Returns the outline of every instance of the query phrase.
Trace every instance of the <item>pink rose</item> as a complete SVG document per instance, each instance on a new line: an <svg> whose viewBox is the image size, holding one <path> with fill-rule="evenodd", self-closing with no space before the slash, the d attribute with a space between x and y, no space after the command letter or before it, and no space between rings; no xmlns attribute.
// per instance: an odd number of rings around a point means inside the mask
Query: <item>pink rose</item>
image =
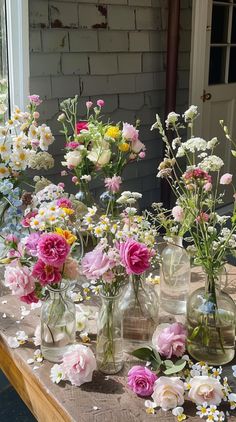
<svg viewBox="0 0 236 422"><path fill-rule="evenodd" d="M86 253L81 262L81 266L82 272L85 277L89 279L95 280L100 278L109 270L111 266L111 262L108 256L103 251L101 247L96 247L93 251Z"/></svg>
<svg viewBox="0 0 236 422"><path fill-rule="evenodd" d="M119 192L121 183L122 183L122 180L120 176L114 176L111 178L105 178L105 186L110 192L115 193Z"/></svg>
<svg viewBox="0 0 236 422"><path fill-rule="evenodd" d="M39 112L35 111L33 114L33 118L35 119L39 119L40 115Z"/></svg>
<svg viewBox="0 0 236 422"><path fill-rule="evenodd" d="M132 367L130 371L128 373L128 385L129 387L132 391L140 396L150 396L153 392L153 388L154 384L157 379L157 376L150 370L146 367L145 367L137 365L133 367Z"/></svg>
<svg viewBox="0 0 236 422"><path fill-rule="evenodd" d="M27 228L31 226L30 225L31 218L34 218L38 213L38 211L31 211L27 213L24 217L21 222L22 226Z"/></svg>
<svg viewBox="0 0 236 422"><path fill-rule="evenodd" d="M42 100L41 100L39 95L37 95L33 94L33 95L28 96L28 98L30 102L31 103L37 106L41 104L42 102Z"/></svg>
<svg viewBox="0 0 236 422"><path fill-rule="evenodd" d="M161 330L157 328L153 335L152 340L153 345L159 353L169 359L174 356L180 357L185 353L186 335L187 335L185 327L180 323L174 323Z"/></svg>
<svg viewBox="0 0 236 422"><path fill-rule="evenodd" d="M40 239L38 243L38 256L45 264L54 266L58 267L64 263L70 251L70 247L65 239L61 236L53 233L43 234Z"/></svg>
<svg viewBox="0 0 236 422"><path fill-rule="evenodd" d="M195 376L194 378L190 379L189 383L191 388L190 388L188 396L190 400L199 405L205 402L209 405L214 405L218 406L221 402L224 396L223 389L222 385L221 385L220 381L215 378L206 376Z"/></svg>
<svg viewBox="0 0 236 422"><path fill-rule="evenodd" d="M37 279L42 286L43 286L60 282L62 277L61 274L60 269L59 271L58 267L54 267L50 265L45 264L42 260L38 260L35 264L32 271L33 276Z"/></svg>
<svg viewBox="0 0 236 422"><path fill-rule="evenodd" d="M77 134L78 134L82 131L80 130L88 130L88 123L84 121L79 121L81 122L77 122L76 125Z"/></svg>
<svg viewBox="0 0 236 422"><path fill-rule="evenodd" d="M104 100L100 99L98 100L97 101L97 106L99 107L103 107L105 104Z"/></svg>
<svg viewBox="0 0 236 422"><path fill-rule="evenodd" d="M92 107L93 103L94 102L88 101L87 100L86 105L87 109L90 109Z"/></svg>
<svg viewBox="0 0 236 422"><path fill-rule="evenodd" d="M73 176L71 180L72 180L73 183L77 184L79 180L77 176Z"/></svg>
<svg viewBox="0 0 236 422"><path fill-rule="evenodd" d="M132 125L127 123L123 123L123 125L122 134L125 139L129 141L138 141L139 133L139 131Z"/></svg>
<svg viewBox="0 0 236 422"><path fill-rule="evenodd" d="M172 216L173 216L175 221L180 222L182 222L184 218L184 211L182 207L180 206L175 206L174 208L173 206L172 212Z"/></svg>
<svg viewBox="0 0 236 422"><path fill-rule="evenodd" d="M127 274L141 274L150 267L150 260L151 256L150 252L145 244L136 241L132 239L128 239L125 243L120 243L118 246L122 263L126 270Z"/></svg>
<svg viewBox="0 0 236 422"><path fill-rule="evenodd" d="M79 273L80 275L78 262L74 259L70 257L68 257L65 262L64 266L63 267L63 277L70 280L74 280L78 279Z"/></svg>
<svg viewBox="0 0 236 422"><path fill-rule="evenodd" d="M184 383L179 378L175 377L168 377L162 376L155 382L154 387L154 391L152 397L156 405L160 407L165 411L172 409L178 406L182 406L184 402Z"/></svg>
<svg viewBox="0 0 236 422"><path fill-rule="evenodd" d="M19 297L25 296L33 292L35 288L35 281L33 277L29 268L27 267L21 266L21 265L17 263L17 264L13 261L11 264L6 267L4 275L4 282L5 286L9 287L12 292L13 295L21 296Z"/></svg>
<svg viewBox="0 0 236 422"><path fill-rule="evenodd" d="M232 182L232 178L233 178L232 174L226 173L225 174L221 176L220 180L220 184L225 185L227 185L231 183Z"/></svg>
<svg viewBox="0 0 236 422"><path fill-rule="evenodd" d="M56 201L56 205L61 208L71 208L73 207L72 205L72 201L71 203L70 199L63 197L64 198L60 198Z"/></svg>
<svg viewBox="0 0 236 422"><path fill-rule="evenodd" d="M96 370L96 360L94 355L90 348L80 344L70 346L70 350L64 354L62 363L62 367L65 373L65 377L68 378L72 385L79 386L83 384L92 380L93 371Z"/></svg>
<svg viewBox="0 0 236 422"><path fill-rule="evenodd" d="M33 292L27 295L23 296L20 297L20 300L28 304L35 303L36 303L40 300L36 297L34 290Z"/></svg>
<svg viewBox="0 0 236 422"><path fill-rule="evenodd" d="M36 257L38 253L38 243L40 239L41 235L38 233L31 233L26 239L24 243L25 243L25 247L28 254L32 256Z"/></svg>

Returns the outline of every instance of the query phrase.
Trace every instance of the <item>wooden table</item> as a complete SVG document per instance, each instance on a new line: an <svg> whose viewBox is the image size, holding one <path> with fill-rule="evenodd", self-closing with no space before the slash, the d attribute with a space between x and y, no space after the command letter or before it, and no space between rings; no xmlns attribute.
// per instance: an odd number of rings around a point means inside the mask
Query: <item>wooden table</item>
<svg viewBox="0 0 236 422"><path fill-rule="evenodd" d="M72 386L68 382L63 382L58 385L52 383L49 376L52 364L46 361L34 364L39 368L33 369L34 365L27 364L27 359L32 358L36 347L30 342L16 349L9 348L7 341L8 336L15 336L16 331L21 330L25 331L29 337L33 337L35 328L39 321L40 309L35 309L21 320L20 317L21 313L20 309L21 303L14 297L9 295L0 298L0 367L16 390L38 421L43 422L145 422L153 420L160 420L164 418L166 422L173 422L177 419L169 412L158 411L156 416L146 414L144 403L144 399L138 397L127 388L126 379L127 372L132 363L126 362L124 369L121 374L107 377L100 373L96 372L92 383L84 384L80 388ZM236 271L235 267L229 267L229 282L227 290L236 300ZM236 360L223 368L224 372L228 377L234 392L236 392L236 378L232 377L231 365L236 364ZM189 402L185 406L189 421L203 421L195 415L195 406ZM196 288L202 283L200 272L194 269L191 286L192 290ZM176 319L161 312L161 322ZM228 420L236 422L236 416L232 416ZM5 312L6 318L2 317ZM20 321L17 325L16 321Z"/></svg>

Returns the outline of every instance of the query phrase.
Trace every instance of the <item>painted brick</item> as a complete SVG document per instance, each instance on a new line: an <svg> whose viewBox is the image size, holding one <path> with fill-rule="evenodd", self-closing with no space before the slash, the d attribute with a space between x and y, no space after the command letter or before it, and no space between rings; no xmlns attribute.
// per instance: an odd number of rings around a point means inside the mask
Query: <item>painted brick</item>
<svg viewBox="0 0 236 422"><path fill-rule="evenodd" d="M119 105L122 109L129 110L139 110L144 104L144 94L142 93L137 93L133 94L123 94L119 95Z"/></svg>
<svg viewBox="0 0 236 422"><path fill-rule="evenodd" d="M38 30L30 30L29 35L29 46L30 52L40 52L41 50L41 32Z"/></svg>
<svg viewBox="0 0 236 422"><path fill-rule="evenodd" d="M107 75L116 74L118 70L117 60L117 56L116 54L108 53L96 53L98 54L93 54L89 56L90 70L91 75Z"/></svg>
<svg viewBox="0 0 236 422"><path fill-rule="evenodd" d="M181 52L179 53L178 62L178 69L183 70L189 70L190 66L190 52Z"/></svg>
<svg viewBox="0 0 236 422"><path fill-rule="evenodd" d="M138 113L138 118L143 122L146 124L148 124L151 126L156 120L155 115L156 117L156 109L151 109L146 106L144 106L141 111L140 109Z"/></svg>
<svg viewBox="0 0 236 422"><path fill-rule="evenodd" d="M109 81L108 76L82 76L81 79L81 95L101 95L110 92L109 88Z"/></svg>
<svg viewBox="0 0 236 422"><path fill-rule="evenodd" d="M149 107L153 108L154 107L164 107L165 99L165 93L164 86L160 88L162 89L146 93L145 94L145 104Z"/></svg>
<svg viewBox="0 0 236 422"><path fill-rule="evenodd" d="M50 23L51 27L56 28L74 28L78 27L78 11L77 4L69 2L50 1L49 3L50 19Z"/></svg>
<svg viewBox="0 0 236 422"><path fill-rule="evenodd" d="M150 51L154 51L163 52L167 50L167 33L164 31L161 31L157 32L151 32L149 33L150 45Z"/></svg>
<svg viewBox="0 0 236 422"><path fill-rule="evenodd" d="M142 71L145 72L159 71L163 70L163 54L159 53L143 53L142 60Z"/></svg>
<svg viewBox="0 0 236 422"><path fill-rule="evenodd" d="M98 34L99 43L99 47L100 51L110 52L123 51L128 51L128 33L124 31L125 32L115 31L99 31Z"/></svg>
<svg viewBox="0 0 236 422"><path fill-rule="evenodd" d="M176 107L176 111L177 109L179 114L179 108L180 106L184 106L184 109L187 109L189 105L189 94L188 89L178 89L177 91L176 102L177 106Z"/></svg>
<svg viewBox="0 0 236 422"><path fill-rule="evenodd" d="M160 144L157 148L159 151L161 143L162 142L158 131L156 130L151 131L150 129L150 125L142 125L142 121L141 123L140 132L140 139L144 142L148 149L150 143L152 142L152 144L157 145L159 145L155 143L158 141L159 142L160 140Z"/></svg>
<svg viewBox="0 0 236 422"><path fill-rule="evenodd" d="M178 83L178 88L181 89L185 88L188 89L189 85L189 71L184 71L182 70L178 72L178 80L177 85Z"/></svg>
<svg viewBox="0 0 236 422"><path fill-rule="evenodd" d="M50 77L34 77L30 78L30 91L32 94L37 93L42 99L46 99L51 98L51 82Z"/></svg>
<svg viewBox="0 0 236 422"><path fill-rule="evenodd" d="M39 0L31 0L29 3L29 16L30 26L33 27L39 27L43 28L48 26L49 24L48 9L48 3L47 1Z"/></svg>
<svg viewBox="0 0 236 422"><path fill-rule="evenodd" d="M53 118L53 117L58 116L59 112L59 108L58 101L57 99L48 99L47 101L43 101L39 108L40 116L40 121L46 121Z"/></svg>
<svg viewBox="0 0 236 422"><path fill-rule="evenodd" d="M119 73L140 73L142 69L141 68L141 54L139 54L128 52L130 53L118 54L118 65Z"/></svg>
<svg viewBox="0 0 236 422"><path fill-rule="evenodd" d="M182 31L184 30L180 31L180 37L179 50L182 51L190 51L191 47L191 31Z"/></svg>
<svg viewBox="0 0 236 422"><path fill-rule="evenodd" d="M158 73L154 73L154 89L163 89L164 86L165 88L165 80L166 76L165 72L156 72Z"/></svg>
<svg viewBox="0 0 236 422"><path fill-rule="evenodd" d="M61 97L67 98L75 95L80 93L79 78L76 76L61 76L57 77L52 77L52 98L56 98Z"/></svg>
<svg viewBox="0 0 236 422"><path fill-rule="evenodd" d="M79 26L83 28L106 28L107 26L107 8L106 6L98 5L79 4Z"/></svg>
<svg viewBox="0 0 236 422"><path fill-rule="evenodd" d="M130 163L124 170L123 176L125 180L127 180L137 178L138 174L138 167L137 162L132 162L134 163ZM123 186L122 184L122 188L123 190ZM131 189L130 187L129 191Z"/></svg>
<svg viewBox="0 0 236 422"><path fill-rule="evenodd" d="M108 25L110 29L130 30L135 29L135 16L134 9L130 7L118 6L108 6Z"/></svg>
<svg viewBox="0 0 236 422"><path fill-rule="evenodd" d="M147 29L154 30L161 29L161 9L153 8L137 8L136 11L136 28L139 30L149 30Z"/></svg>
<svg viewBox="0 0 236 422"><path fill-rule="evenodd" d="M118 108L118 96L116 95L102 95L102 98L105 102L105 104L103 108L103 114L112 113ZM92 100L95 105L96 103L96 101L101 98L98 96L94 97L91 97L91 101Z"/></svg>
<svg viewBox="0 0 236 422"><path fill-rule="evenodd" d="M153 88L154 90L154 80L153 73L147 73L143 74L137 75L135 77L135 86L136 92L151 91Z"/></svg>
<svg viewBox="0 0 236 422"><path fill-rule="evenodd" d="M37 76L54 75L59 74L61 70L60 67L60 54L56 54L52 53L54 54L33 54L31 55L30 64L30 72L31 76Z"/></svg>
<svg viewBox="0 0 236 422"><path fill-rule="evenodd" d="M46 52L58 52L69 51L68 36L68 35L67 31L54 29L52 30L44 30L42 33L42 37L43 51Z"/></svg>
<svg viewBox="0 0 236 422"><path fill-rule="evenodd" d="M64 53L63 52L61 61L62 69L62 73L66 75L79 74L77 75L87 74L89 73L88 60L88 56L85 54L81 53Z"/></svg>
<svg viewBox="0 0 236 422"><path fill-rule="evenodd" d="M130 93L135 92L135 78L131 75L114 75L109 77L109 86L110 92L119 93Z"/></svg>
<svg viewBox="0 0 236 422"><path fill-rule="evenodd" d="M69 31L70 47L70 51L73 52L84 52L97 51L98 49L97 31L89 30L80 30L76 31Z"/></svg>
<svg viewBox="0 0 236 422"><path fill-rule="evenodd" d="M167 30L168 24L168 8L161 8L161 26L163 30Z"/></svg>
<svg viewBox="0 0 236 422"><path fill-rule="evenodd" d="M152 0L128 0L128 4L131 6L143 6L148 7L146 6L151 6L152 4L151 5Z"/></svg>
<svg viewBox="0 0 236 422"><path fill-rule="evenodd" d="M148 51L150 50L149 43L149 34L146 30L146 32L142 31L143 32L134 31L136 32L130 32L129 37L130 52L131 51Z"/></svg>
<svg viewBox="0 0 236 422"><path fill-rule="evenodd" d="M135 110L128 110L118 109L110 115L111 121L119 122L119 121L123 122L122 121L131 123L135 124L136 120Z"/></svg>
<svg viewBox="0 0 236 422"><path fill-rule="evenodd" d="M183 9L185 10L181 10L180 17L180 25L181 29L186 30L191 30L192 22L192 10L190 9Z"/></svg>
<svg viewBox="0 0 236 422"><path fill-rule="evenodd" d="M154 159L150 160L144 160L139 162L138 171L138 173L139 177L148 176L148 175L156 172L157 165L157 161L155 157Z"/></svg>
<svg viewBox="0 0 236 422"><path fill-rule="evenodd" d="M141 181L142 191L148 191L152 189L157 189L158 185L158 180L155 173L151 174L147 175L149 176L142 177L140 181ZM146 157L147 159L147 154Z"/></svg>

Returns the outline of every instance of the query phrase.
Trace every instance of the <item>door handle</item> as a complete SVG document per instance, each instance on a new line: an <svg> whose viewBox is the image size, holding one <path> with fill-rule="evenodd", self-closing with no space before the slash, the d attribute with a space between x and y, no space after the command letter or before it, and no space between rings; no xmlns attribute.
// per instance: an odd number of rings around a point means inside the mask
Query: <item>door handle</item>
<svg viewBox="0 0 236 422"><path fill-rule="evenodd" d="M211 93L208 92L208 94L204 88L203 92L203 96L202 94L201 98L203 102L211 100L212 96Z"/></svg>

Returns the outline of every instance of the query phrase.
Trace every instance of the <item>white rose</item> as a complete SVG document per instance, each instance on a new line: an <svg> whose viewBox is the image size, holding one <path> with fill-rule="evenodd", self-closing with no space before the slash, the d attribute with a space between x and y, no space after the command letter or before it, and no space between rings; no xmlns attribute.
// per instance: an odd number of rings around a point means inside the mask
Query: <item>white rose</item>
<svg viewBox="0 0 236 422"><path fill-rule="evenodd" d="M95 148L91 150L87 156L88 159L92 162L99 165L99 166L103 166L107 164L110 160L111 156L111 151L107 149L101 151L101 149L99 148Z"/></svg>
<svg viewBox="0 0 236 422"><path fill-rule="evenodd" d="M82 162L82 157L80 151L74 150L75 151L71 151L66 154L65 157L66 162L63 163L64 166L65 164L68 168L72 167L75 167Z"/></svg>
<svg viewBox="0 0 236 422"><path fill-rule="evenodd" d="M220 404L224 396L222 386L220 382L216 378L205 376L195 376L189 383L191 387L189 391L189 398L195 403L199 405L206 401L209 405L216 405L216 406Z"/></svg>
<svg viewBox="0 0 236 422"><path fill-rule="evenodd" d="M184 402L184 384L179 378L175 377L168 377L162 376L155 382L154 387L154 391L152 397L157 406L161 407L165 411L181 406Z"/></svg>

